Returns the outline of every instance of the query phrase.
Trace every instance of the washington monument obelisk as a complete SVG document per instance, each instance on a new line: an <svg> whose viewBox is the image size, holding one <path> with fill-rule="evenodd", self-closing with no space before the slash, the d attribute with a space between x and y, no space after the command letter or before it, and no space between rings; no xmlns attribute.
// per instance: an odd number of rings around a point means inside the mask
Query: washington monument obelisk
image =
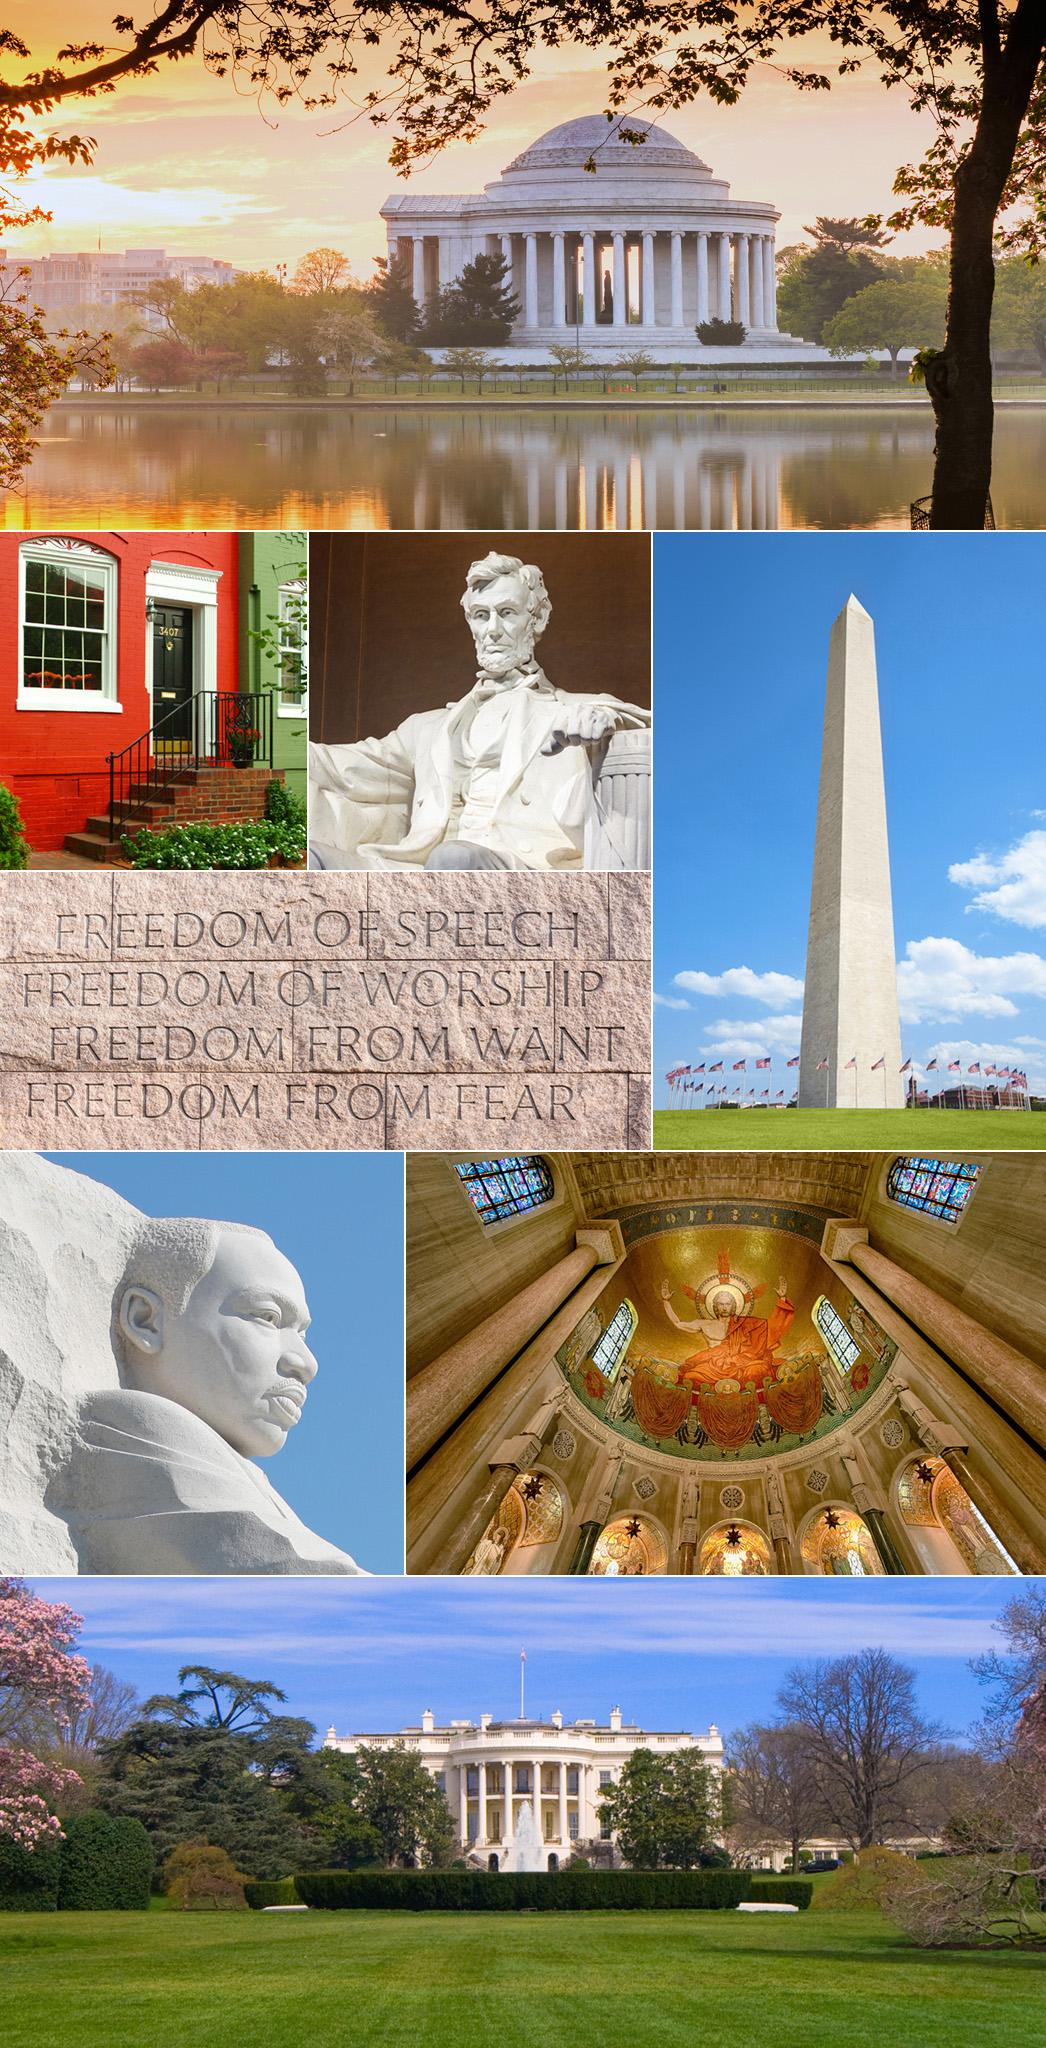
<svg viewBox="0 0 1046 2048"><path fill-rule="evenodd" d="M873 622L852 595L831 628L803 1010L799 1095L799 1107L904 1107L897 984Z"/></svg>

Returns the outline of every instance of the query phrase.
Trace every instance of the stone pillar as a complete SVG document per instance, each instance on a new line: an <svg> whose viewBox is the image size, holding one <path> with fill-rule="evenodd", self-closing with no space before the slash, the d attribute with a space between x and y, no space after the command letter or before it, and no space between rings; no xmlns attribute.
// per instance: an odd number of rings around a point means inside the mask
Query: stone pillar
<svg viewBox="0 0 1046 2048"><path fill-rule="evenodd" d="M596 273L595 244L593 233L587 232L583 236L583 306L581 326L586 330L594 328L596 324L596 315L599 285Z"/></svg>
<svg viewBox="0 0 1046 2048"><path fill-rule="evenodd" d="M574 1250L420 1371L408 1383L406 1399L406 1464L409 1472L541 1328L601 1261L596 1244L580 1241Z"/></svg>
<svg viewBox="0 0 1046 2048"><path fill-rule="evenodd" d="M535 329L538 324L537 237L536 233L527 233L525 240L525 311L524 324L527 329Z"/></svg>
<svg viewBox="0 0 1046 2048"><path fill-rule="evenodd" d="M730 238L728 233L720 232L716 238L718 246L718 294L717 317L728 321L732 316L730 269Z"/></svg>
<svg viewBox="0 0 1046 2048"><path fill-rule="evenodd" d="M567 1778L567 1764L560 1759L558 1766L559 1775L558 1792L558 1825L561 1849L569 1850L569 1832Z"/></svg>
<svg viewBox="0 0 1046 2048"><path fill-rule="evenodd" d="M425 279L425 245L423 236L418 235L413 238L412 247L413 279L413 293L418 309L424 312L426 304Z"/></svg>
<svg viewBox="0 0 1046 2048"><path fill-rule="evenodd" d="M1046 1448L1046 1378L1042 1368L870 1245L864 1227L848 1225L836 1228L828 1257L853 1264L965 1377L1016 1422L1037 1444Z"/></svg>
<svg viewBox="0 0 1046 2048"><path fill-rule="evenodd" d="M877 1490L865 1483L860 1463L854 1451L843 1451L842 1462L850 1480L855 1505L868 1527L885 1572L889 1575L907 1575L907 1569L897 1550L885 1521L885 1503Z"/></svg>
<svg viewBox="0 0 1046 2048"><path fill-rule="evenodd" d="M627 268L625 253L625 238L623 232L615 232L613 236L613 295L614 327L627 325L628 305L628 291Z"/></svg>
<svg viewBox="0 0 1046 2048"><path fill-rule="evenodd" d="M511 1761L506 1761L503 1766L504 1792L502 1838L503 1846L508 1846L514 1838L513 1813L513 1767Z"/></svg>
<svg viewBox="0 0 1046 2048"><path fill-rule="evenodd" d="M749 260L749 235L743 234L737 237L737 318L748 328L751 324L750 271Z"/></svg>
<svg viewBox="0 0 1046 2048"><path fill-rule="evenodd" d="M553 235L553 326L558 330L566 327L565 237L561 232Z"/></svg>
<svg viewBox="0 0 1046 2048"><path fill-rule="evenodd" d="M468 1844L468 1783L467 1766L463 1761L459 1766L459 1820L460 1840L463 1846Z"/></svg>
<svg viewBox="0 0 1046 2048"><path fill-rule="evenodd" d="M576 1544L568 1569L568 1575L586 1575L603 1525L602 1520L592 1520L581 1524Z"/></svg>
<svg viewBox="0 0 1046 2048"><path fill-rule="evenodd" d="M905 1383L898 1386L898 1404L907 1416L917 1438L932 1454L941 1458L959 1481L976 1507L1025 1575L1046 1574L1046 1552L1024 1528L982 1474L970 1465L968 1454L969 1446L963 1433L935 1418L913 1394Z"/></svg>
<svg viewBox="0 0 1046 2048"><path fill-rule="evenodd" d="M763 289L765 324L775 332L777 327L776 300L776 277L774 236L768 234L763 241L764 284Z"/></svg>
<svg viewBox="0 0 1046 2048"><path fill-rule="evenodd" d="M763 237L752 237L751 243L750 291L751 301L751 323L754 328L761 328L765 325L763 300L764 296L763 283L764 278L762 257Z"/></svg>
<svg viewBox="0 0 1046 2048"><path fill-rule="evenodd" d="M682 233L674 230L671 236L671 324L674 329L681 329L683 322L683 286Z"/></svg>
<svg viewBox="0 0 1046 2048"><path fill-rule="evenodd" d="M486 1761L481 1758L478 1768L478 1805L477 1844L487 1842L487 1802L486 1779Z"/></svg>
<svg viewBox="0 0 1046 2048"><path fill-rule="evenodd" d="M700 231L697 236L697 324L703 324L709 320L708 234Z"/></svg>
<svg viewBox="0 0 1046 2048"><path fill-rule="evenodd" d="M654 233L644 230L642 237L641 323L644 329L653 328L656 324L655 278L654 267Z"/></svg>
<svg viewBox="0 0 1046 2048"><path fill-rule="evenodd" d="M647 731L613 733L594 762L594 788L597 804L585 825L584 866L589 871L620 869L639 870L651 868L651 787L652 777L651 734Z"/></svg>
<svg viewBox="0 0 1046 2048"><path fill-rule="evenodd" d="M441 288L452 282L452 272L451 239L447 236L439 236L438 241L438 275Z"/></svg>

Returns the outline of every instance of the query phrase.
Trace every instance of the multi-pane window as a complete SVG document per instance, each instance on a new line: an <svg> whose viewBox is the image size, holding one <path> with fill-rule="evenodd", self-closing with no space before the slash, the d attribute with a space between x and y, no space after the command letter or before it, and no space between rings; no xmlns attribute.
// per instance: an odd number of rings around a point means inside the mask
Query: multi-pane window
<svg viewBox="0 0 1046 2048"><path fill-rule="evenodd" d="M637 1313L632 1303L626 1299L618 1309L592 1352L592 1362L608 1384L616 1378L638 1322Z"/></svg>
<svg viewBox="0 0 1046 2048"><path fill-rule="evenodd" d="M611 1824L610 1819L605 1813L600 1817L600 1840L607 1840L611 1839Z"/></svg>
<svg viewBox="0 0 1046 2048"><path fill-rule="evenodd" d="M278 661L279 683L278 708L280 712L303 714L307 707L308 661L307 609L307 585L303 578L281 584L278 593Z"/></svg>
<svg viewBox="0 0 1046 2048"><path fill-rule="evenodd" d="M573 1812L568 1815L568 1830L570 1839L575 1840L579 1838L579 1818L577 1813Z"/></svg>
<svg viewBox="0 0 1046 2048"><path fill-rule="evenodd" d="M114 694L115 562L88 544L45 541L25 544L21 551L21 690L31 702L38 693L60 693L67 703L101 702Z"/></svg>
<svg viewBox="0 0 1046 2048"><path fill-rule="evenodd" d="M979 1165L968 1162L954 1162L922 1157L904 1157L895 1160L890 1167L887 1179L887 1197L901 1205L953 1223L959 1219L968 1201L980 1170Z"/></svg>
<svg viewBox="0 0 1046 2048"><path fill-rule="evenodd" d="M541 1157L513 1155L508 1157L456 1163L454 1168L475 1210L485 1225L491 1225L512 1216L525 1213L554 1199L554 1181L546 1162Z"/></svg>
<svg viewBox="0 0 1046 2048"><path fill-rule="evenodd" d="M853 1338L847 1325L823 1295L814 1306L814 1321L841 1376L848 1377L860 1354L860 1346Z"/></svg>

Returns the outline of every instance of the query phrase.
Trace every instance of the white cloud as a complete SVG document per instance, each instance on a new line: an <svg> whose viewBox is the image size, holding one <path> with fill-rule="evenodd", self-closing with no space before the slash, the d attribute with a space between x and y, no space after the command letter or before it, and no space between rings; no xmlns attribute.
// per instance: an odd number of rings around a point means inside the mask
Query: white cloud
<svg viewBox="0 0 1046 2048"><path fill-rule="evenodd" d="M750 999L771 1006L800 1000L803 994L803 982L791 976L771 971L760 975L743 966L729 969L719 975L710 975L704 972L684 971L674 976L674 984L700 996L731 996Z"/></svg>
<svg viewBox="0 0 1046 2048"><path fill-rule="evenodd" d="M971 861L950 865L948 878L960 886L979 890L966 911L985 911L1028 928L1046 927L1046 829L1028 833L1004 854L994 857L979 854Z"/></svg>
<svg viewBox="0 0 1046 2048"><path fill-rule="evenodd" d="M663 996L655 992L652 999L654 1004L673 1010L690 1011L691 1005L683 998L673 998Z"/></svg>
<svg viewBox="0 0 1046 2048"><path fill-rule="evenodd" d="M701 1052L734 1057L764 1057L777 1053L792 1054L798 1049L801 1037L801 1016L778 1016L752 1022L725 1019L717 1020L709 1029L708 1039L701 1045Z"/></svg>
<svg viewBox="0 0 1046 2048"><path fill-rule="evenodd" d="M1046 960L1031 952L993 958L981 957L955 939L928 938L908 943L905 959L898 963L898 989L902 1022L909 1024L960 1017L967 1014L998 1017L1016 1016L1019 1012L1013 996L1046 997Z"/></svg>

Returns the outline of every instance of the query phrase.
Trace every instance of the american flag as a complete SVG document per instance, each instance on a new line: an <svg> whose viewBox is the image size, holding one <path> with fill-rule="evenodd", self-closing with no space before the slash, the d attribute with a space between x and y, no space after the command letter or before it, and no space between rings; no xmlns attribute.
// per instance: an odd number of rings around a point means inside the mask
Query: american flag
<svg viewBox="0 0 1046 2048"><path fill-rule="evenodd" d="M910 1058L902 1064L902 1065L899 1071L903 1073L907 1071L911 1068L912 1062Z"/></svg>
<svg viewBox="0 0 1046 2048"><path fill-rule="evenodd" d="M746 1071L746 1059L743 1059L733 1063L733 1071Z"/></svg>
<svg viewBox="0 0 1046 2048"><path fill-rule="evenodd" d="M846 1063L846 1069L855 1068L856 1066L856 1055Z"/></svg>
<svg viewBox="0 0 1046 2048"><path fill-rule="evenodd" d="M827 1057L817 1063L817 1066L815 1070L819 1071L828 1067L828 1061Z"/></svg>
<svg viewBox="0 0 1046 2048"><path fill-rule="evenodd" d="M790 1059L786 1062L787 1067L797 1067L800 1063L800 1059L798 1055Z"/></svg>
<svg viewBox="0 0 1046 2048"><path fill-rule="evenodd" d="M722 1072L723 1070L723 1062L719 1062L711 1065L708 1069L709 1073Z"/></svg>
<svg viewBox="0 0 1046 2048"><path fill-rule="evenodd" d="M872 1065L871 1071L875 1071L880 1068L884 1068L885 1064L885 1060L883 1056Z"/></svg>
<svg viewBox="0 0 1046 2048"><path fill-rule="evenodd" d="M938 1064L936 1057L928 1063L926 1070L927 1073L937 1070Z"/></svg>
<svg viewBox="0 0 1046 2048"><path fill-rule="evenodd" d="M693 1068L694 1074L705 1074L705 1064L701 1062L701 1064Z"/></svg>
<svg viewBox="0 0 1046 2048"><path fill-rule="evenodd" d="M756 1070L771 1069L771 1058L764 1058L755 1060Z"/></svg>
<svg viewBox="0 0 1046 2048"><path fill-rule="evenodd" d="M973 1074L980 1074L981 1070L979 1061L968 1066L968 1073Z"/></svg>
<svg viewBox="0 0 1046 2048"><path fill-rule="evenodd" d="M948 1071L958 1073L961 1071L961 1063L957 1060L948 1063Z"/></svg>

